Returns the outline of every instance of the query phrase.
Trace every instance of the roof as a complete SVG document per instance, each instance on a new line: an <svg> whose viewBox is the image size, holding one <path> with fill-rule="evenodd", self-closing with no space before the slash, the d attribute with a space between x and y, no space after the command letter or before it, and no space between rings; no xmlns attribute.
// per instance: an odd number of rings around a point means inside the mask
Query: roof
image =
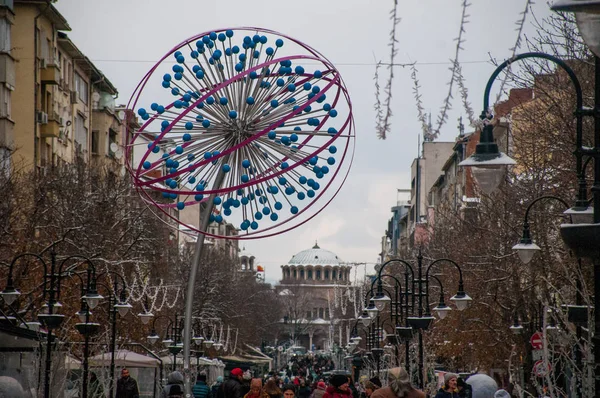
<svg viewBox="0 0 600 398"><path fill-rule="evenodd" d="M158 359L143 355L127 350L117 350L115 353L115 364L119 367L136 367L134 368L158 367L160 362ZM105 352L89 358L90 364L93 367L97 367L108 366L111 362L111 352Z"/></svg>
<svg viewBox="0 0 600 398"><path fill-rule="evenodd" d="M288 263L290 265L338 265L342 262L340 258L334 253L330 251L320 248L316 242L315 245L310 249L304 250L298 253L292 257Z"/></svg>

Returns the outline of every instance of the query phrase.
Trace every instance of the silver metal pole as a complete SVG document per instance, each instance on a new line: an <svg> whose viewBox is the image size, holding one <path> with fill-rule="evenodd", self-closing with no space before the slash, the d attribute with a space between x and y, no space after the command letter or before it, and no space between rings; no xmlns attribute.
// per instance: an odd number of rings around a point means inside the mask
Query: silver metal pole
<svg viewBox="0 0 600 398"><path fill-rule="evenodd" d="M185 308L184 321L183 346L183 363L186 397L191 397L191 376L190 363L192 314L195 283L197 272L202 256L204 245L204 234L198 234L194 256L191 263L187 289ZM211 194L207 202L207 205L203 213L201 210L199 218L200 220L199 231L206 232L210 222L210 218L213 208L213 201L217 194ZM220 188L225 178L225 174L220 167L211 190L215 190ZM221 162L226 163L229 156L225 156Z"/></svg>

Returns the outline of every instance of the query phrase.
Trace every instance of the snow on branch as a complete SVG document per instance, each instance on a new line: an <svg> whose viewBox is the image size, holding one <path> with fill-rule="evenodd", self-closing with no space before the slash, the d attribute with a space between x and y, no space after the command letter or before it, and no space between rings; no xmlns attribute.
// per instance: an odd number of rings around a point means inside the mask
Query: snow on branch
<svg viewBox="0 0 600 398"><path fill-rule="evenodd" d="M465 41L463 38L463 33L465 33L465 26L468 22L468 18L467 9L471 4L466 1L468 0L463 0L462 5L462 10L461 19L458 37L455 39L456 43L454 60L450 60L452 65L449 69L451 72L450 82L448 84L448 92L440 111L437 121L437 125L436 130L423 137L427 141L433 141L439 136L441 128L446 122L448 117L448 113L451 108L451 101L453 97L452 92L454 83L457 79L458 69L460 68L458 60L460 51L464 49L462 45ZM466 91L464 91L464 95L466 95Z"/></svg>
<svg viewBox="0 0 600 398"><path fill-rule="evenodd" d="M396 44L398 41L396 38L396 27L402 19L397 17L397 11L398 1L394 0L394 6L390 13L390 18L392 21L392 29L390 33L390 43L388 44L390 48L390 61L387 66L389 73L388 79L384 89L385 100L381 101L380 96L380 87L378 81L378 74L381 64L379 61L376 66L376 70L374 79L376 80L376 98L375 109L377 113L376 130L378 138L382 139L386 139L387 133L389 133L391 129L391 124L390 120L392 115L391 105L392 93L392 86L394 75L394 61L397 54Z"/></svg>
<svg viewBox="0 0 600 398"><path fill-rule="evenodd" d="M531 0L526 0L524 10L519 14L520 16L519 20L514 23L518 26L515 30L517 31L517 37L514 46L510 50L512 53L511 58L515 56L517 51L521 46L522 39L522 35L526 20L527 15L531 6L535 3ZM504 73L500 84L500 88L496 97L496 104L499 102L501 97L504 92L504 88L511 70L511 65L509 64Z"/></svg>

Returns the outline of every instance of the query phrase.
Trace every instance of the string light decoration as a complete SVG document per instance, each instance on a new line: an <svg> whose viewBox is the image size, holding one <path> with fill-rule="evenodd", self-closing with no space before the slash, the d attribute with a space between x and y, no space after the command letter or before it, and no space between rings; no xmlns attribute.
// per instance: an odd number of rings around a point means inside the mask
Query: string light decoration
<svg viewBox="0 0 600 398"><path fill-rule="evenodd" d="M354 123L350 98L338 70L320 53L302 42L271 30L247 27L205 32L183 41L162 57L140 82L130 100L129 107L136 110L142 121L141 128L130 132L126 152L130 174L142 198L189 231L219 238L250 239L272 236L302 225L316 215L331 202L348 176L354 150ZM242 231L237 237L218 232L211 233L177 218L175 210L203 203L213 209L209 221L220 223L229 220ZM138 148L144 151L138 156Z"/></svg>

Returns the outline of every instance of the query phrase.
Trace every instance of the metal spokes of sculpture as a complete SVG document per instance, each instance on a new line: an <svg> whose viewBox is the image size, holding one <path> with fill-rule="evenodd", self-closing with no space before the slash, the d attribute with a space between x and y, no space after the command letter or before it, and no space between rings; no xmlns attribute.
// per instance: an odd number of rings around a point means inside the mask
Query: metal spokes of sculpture
<svg viewBox="0 0 600 398"><path fill-rule="evenodd" d="M256 28L238 28L206 32L186 40L175 47L152 68L136 88L129 105L142 119L140 128L129 133L127 151L129 170L140 193L144 199L181 224L172 211L205 202L213 208L210 221L223 222L226 218L242 231L234 237L208 233L200 227L184 224L184 229L216 237L246 239L272 236L299 226L319 213L339 191L348 174L354 149L354 124L350 98L337 69L317 51L299 41L273 31Z"/></svg>

